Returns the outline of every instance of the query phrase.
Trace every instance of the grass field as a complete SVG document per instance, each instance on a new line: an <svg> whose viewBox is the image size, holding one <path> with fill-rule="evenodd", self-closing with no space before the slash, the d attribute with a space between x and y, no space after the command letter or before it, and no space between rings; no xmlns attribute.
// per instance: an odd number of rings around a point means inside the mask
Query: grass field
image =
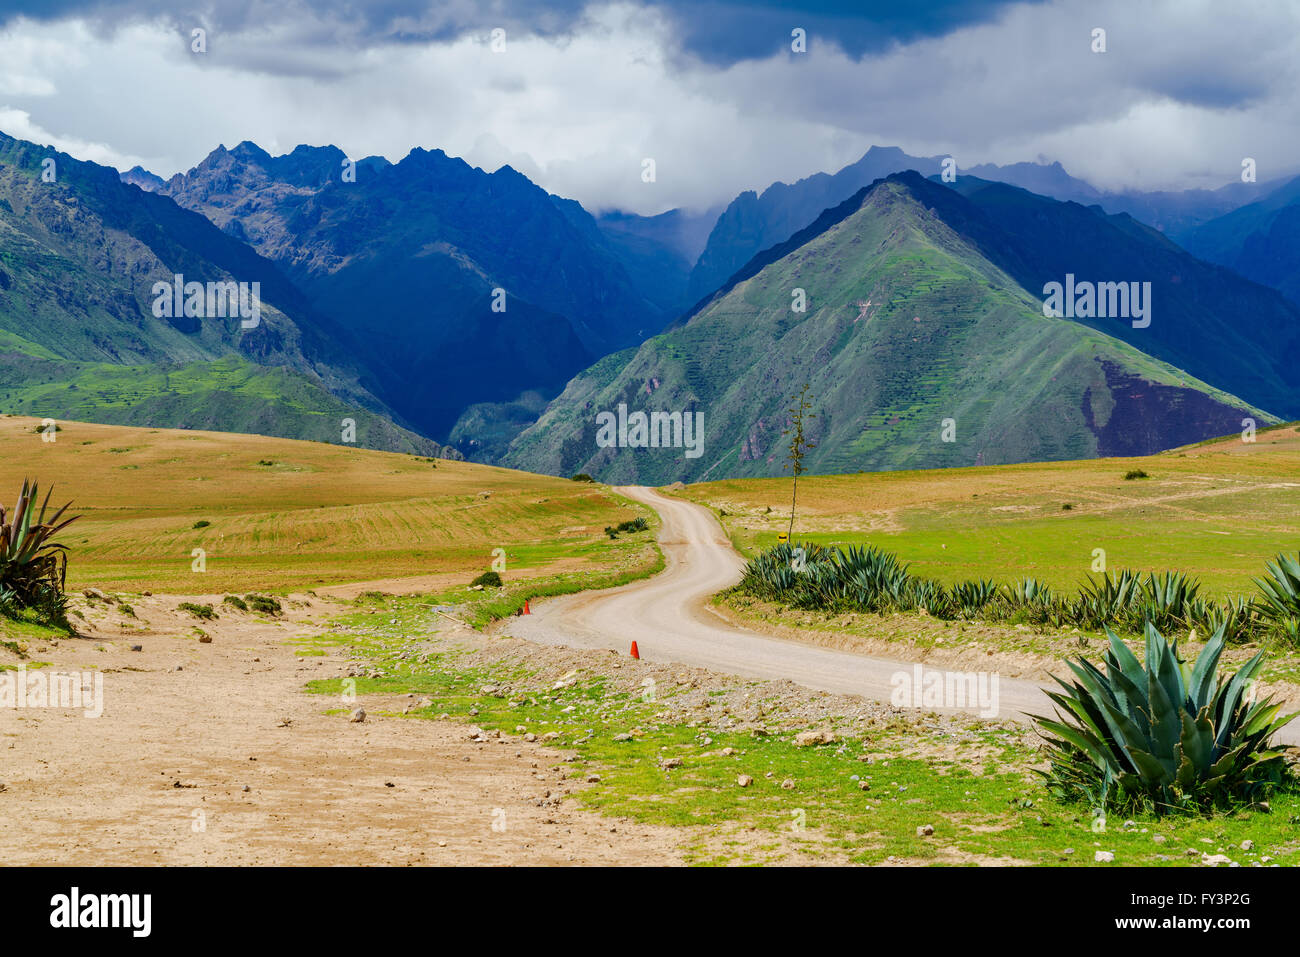
<svg viewBox="0 0 1300 957"><path fill-rule="evenodd" d="M494 549L505 549L507 582L520 570L569 573L653 568L660 561L651 531L610 540L603 527L640 515L657 527L655 515L601 486L466 463L260 436L63 422L54 442L42 442L39 418L0 416L0 500L11 507L26 476L55 487L51 503L75 502L72 512L84 516L59 537L70 547L69 587L199 594L307 589L320 585L439 575L472 577L492 566ZM193 549L204 549L206 572L193 571Z"/></svg>
<svg viewBox="0 0 1300 957"><path fill-rule="evenodd" d="M1104 459L934 471L907 471L800 477L794 539L827 544L869 543L897 553L918 574L949 582L981 577L1005 580L1031 575L1070 591L1091 572L1095 548L1104 550L1107 569L1178 570L1199 577L1208 596L1255 592L1251 577L1263 574L1264 563L1278 553L1300 548L1300 429L1294 423L1259 432L1253 445L1235 437L1136 459ZM736 546L748 556L774 543L790 519L790 478L727 480L693 485L678 494L716 509ZM1144 470L1149 478L1124 479L1130 470Z"/></svg>

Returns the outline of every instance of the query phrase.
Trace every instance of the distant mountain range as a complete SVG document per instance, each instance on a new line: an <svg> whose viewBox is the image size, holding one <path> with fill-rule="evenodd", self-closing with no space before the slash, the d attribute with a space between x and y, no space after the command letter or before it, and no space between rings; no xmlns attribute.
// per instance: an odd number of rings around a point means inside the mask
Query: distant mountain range
<svg viewBox="0 0 1300 957"><path fill-rule="evenodd" d="M974 167L943 183L943 159L876 147L844 170L740 194L724 208L642 216L610 210L594 215L575 201L549 194L508 166L488 173L438 151L414 150L398 163L307 145L275 157L251 143L218 148L193 169L165 180L140 167L121 173L0 135L0 410L55 417L231 430L339 441L343 420L355 421L357 444L628 480L776 473L775 442L789 390L809 380L825 413L814 468L830 471L1003 461L1154 450L1240 428L1240 419L1300 415L1300 326L1296 224L1300 184L1232 184L1216 191L1104 194L1053 163ZM637 405L706 411L707 453L698 458L595 447L593 414ZM1111 318L1046 319L1043 287L1069 275L1084 282L1150 282L1151 323L1140 328ZM178 276L202 283L259 283L264 310L256 326L174 310L156 316L154 286ZM956 421L956 440L934 445L935 416ZM807 312L790 310L792 289L805 289ZM48 158L57 165L52 183L41 178Z"/></svg>
<svg viewBox="0 0 1300 957"><path fill-rule="evenodd" d="M351 418L358 445L436 454L446 451L430 439L395 423L386 406L365 386L350 359L350 336L313 308L278 268L241 241L224 233L204 217L122 182L118 172L0 134L0 405L6 412L97 421L254 432L340 442ZM262 308L255 327L244 329L242 317L155 316L156 284L173 285L178 274L187 283L258 283Z"/></svg>
<svg viewBox="0 0 1300 957"><path fill-rule="evenodd" d="M789 398L807 382L816 410L807 467L816 472L955 466L1145 453L1240 429L1244 417L1273 421L1262 409L1157 360L1107 333L1083 323L1043 316L1043 303L1006 266L1026 276L1039 268L1003 232L1011 217L990 194L977 201L912 172L891 175L861 190L786 241L752 259L685 322L634 349L608 357L579 376L511 446L503 464L557 475L585 471L610 481L651 483L783 474ZM702 414L703 447L692 448L671 424L638 436L633 416L647 412ZM1033 210L1067 228L1075 209L1124 236L1100 211L1033 197L1045 205ZM1280 296L1238 280L1275 304L1275 315L1290 317L1294 337L1300 334L1300 317ZM599 430L613 415L619 423L616 438ZM1032 196L1002 185L1003 199ZM1240 331L1243 344L1255 330Z"/></svg>

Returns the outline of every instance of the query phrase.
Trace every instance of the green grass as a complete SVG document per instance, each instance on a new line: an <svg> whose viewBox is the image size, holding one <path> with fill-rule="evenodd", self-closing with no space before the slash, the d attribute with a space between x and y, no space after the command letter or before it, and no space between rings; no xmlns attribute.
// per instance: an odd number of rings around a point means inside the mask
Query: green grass
<svg viewBox="0 0 1300 957"><path fill-rule="evenodd" d="M433 703L412 713L417 718L451 717L512 735L520 726L539 736L556 733L555 745L576 751L575 771L601 777L577 799L594 810L651 824L727 829L751 826L771 834L770 851L728 852L726 844L700 838L692 844L695 863L761 863L785 841L805 855L880 864L889 858L926 863L972 863L1008 860L1042 865L1073 864L1092 866L1095 850L1114 851L1118 865L1172 866L1199 862L1199 853L1224 853L1246 865L1267 855L1284 865L1300 862L1300 790L1275 794L1270 813L1240 811L1200 817L1134 817L1132 827L1113 819L1097 834L1088 807L1064 804L1051 797L1028 770L1038 757L1028 730L971 724L936 730L901 718L835 745L795 748L791 729L760 737L664 716L678 688L662 688L654 702L618 687L605 676L585 670L571 687L555 690L518 661L491 668L469 664L464 653L450 649L401 660L406 636L427 634L437 628L432 598L370 598L359 612L337 619L334 632L304 643L309 650L346 644L383 677L355 679L357 694L427 695ZM307 689L324 696L341 693L342 679L312 681ZM479 689L488 684L511 686L506 697L484 696ZM736 679L735 686L762 695L762 685ZM918 838L916 828L927 823L935 828L933 837ZM737 786L740 773L755 779L748 788ZM661 767L667 758L681 758L680 768ZM1247 838L1256 842L1252 852L1239 849ZM614 738L639 728L630 742ZM796 783L792 791L780 787L787 777Z"/></svg>
<svg viewBox="0 0 1300 957"><path fill-rule="evenodd" d="M1104 550L1107 570L1180 571L1200 579L1206 598L1255 593L1252 580L1279 551L1290 551L1300 532L1300 433L1290 428L1259 431L1257 444L1247 445L1234 438L1142 458L1089 460L978 468L801 477L794 537L823 545L871 544L897 554L918 575L949 583L987 577L1003 581L1032 575L1060 591L1072 591L1091 574L1096 549ZM790 518L790 478L725 480L689 486L678 494L714 509L739 552L750 558L774 544ZM1124 481L1125 473L1136 468L1149 473L1144 481Z"/></svg>

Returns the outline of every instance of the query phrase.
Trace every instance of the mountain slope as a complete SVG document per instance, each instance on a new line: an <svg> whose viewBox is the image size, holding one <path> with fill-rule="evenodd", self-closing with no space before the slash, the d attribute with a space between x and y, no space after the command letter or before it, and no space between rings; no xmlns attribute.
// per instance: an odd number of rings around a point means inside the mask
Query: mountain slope
<svg viewBox="0 0 1300 957"><path fill-rule="evenodd" d="M0 134L0 375L12 401L36 414L58 417L85 406L85 396L66 396L71 380L100 365L131 369L141 374L160 368L188 367L191 386L215 401L205 427L224 428L233 403L241 422L257 417L271 434L295 437L295 417L264 389L257 399L225 391L228 383L213 364L232 357L285 371L276 379L303 401L332 416L341 408L355 410L359 433L404 448L437 449L434 444L400 428L360 429L385 417L384 406L364 388L346 359L346 338L325 318L313 312L296 289L275 266L198 215L179 208L173 201L121 182L118 172ZM241 317L154 316L155 282L172 283L178 273L187 282L259 283L261 309L256 327L242 328ZM149 411L148 425L171 426L176 407L162 400ZM19 395L28 386L64 385L62 391L41 388L39 404L22 404ZM104 421L125 421L119 402L104 401ZM55 173L51 182L41 177L47 167ZM256 400L263 408L245 408Z"/></svg>
<svg viewBox="0 0 1300 957"><path fill-rule="evenodd" d="M821 473L999 463L1144 453L1239 429L1246 414L1268 422L1266 415L1080 323L1043 317L1041 305L949 222L964 223L975 233L993 231L979 210L957 193L910 173L890 177L864 189L755 262L683 324L631 350L608 357L573 380L536 423L514 440L506 464L560 475L584 470L608 481L645 483L783 474L789 397L809 382L816 407L806 468ZM597 447L597 415L619 409L703 413L704 445L699 456L687 456L688 448ZM807 295L807 312L792 311L797 288Z"/></svg>
<svg viewBox="0 0 1300 957"><path fill-rule="evenodd" d="M1067 273L1087 282L1151 282L1151 325L1138 329L1128 320L1105 318L1078 320L1262 408L1289 418L1300 417L1300 311L1276 292L1191 256L1157 231L1123 214L1107 215L1099 208L1055 201L1002 183L993 183L963 176L951 187L964 196L985 216L989 227L979 234L980 249L1041 302L1045 283L1065 281Z"/></svg>
<svg viewBox="0 0 1300 957"><path fill-rule="evenodd" d="M369 159L357 164L355 182L343 181L345 154L333 147L301 147L279 158L245 142L233 150L217 149L195 168L168 181L162 191L277 262L317 308L355 335L370 386L388 403L430 435L446 436L464 411L477 403L503 403L534 390L550 396L596 355L634 343L662 327L671 313L639 292L592 217L577 204L552 197L508 166L490 174L437 151L414 150L397 165Z"/></svg>
<svg viewBox="0 0 1300 957"><path fill-rule="evenodd" d="M1283 185L1259 201L1243 207L1202 225L1188 234L1184 243L1190 251L1207 260L1225 265L1251 279L1277 289L1295 303L1300 303L1300 177Z"/></svg>

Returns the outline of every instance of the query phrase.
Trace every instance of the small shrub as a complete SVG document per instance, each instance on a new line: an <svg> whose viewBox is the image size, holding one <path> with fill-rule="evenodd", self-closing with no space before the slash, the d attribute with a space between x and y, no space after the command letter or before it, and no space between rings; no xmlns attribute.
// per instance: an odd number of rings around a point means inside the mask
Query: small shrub
<svg viewBox="0 0 1300 957"><path fill-rule="evenodd" d="M259 460L256 465L263 466L273 466L277 463L271 460Z"/></svg>
<svg viewBox="0 0 1300 957"><path fill-rule="evenodd" d="M621 532L637 532L645 530L648 526L646 519L642 517L638 517L635 519L622 522L616 527L616 531Z"/></svg>
<svg viewBox="0 0 1300 957"><path fill-rule="evenodd" d="M248 604L241 598L235 595L226 595L223 599L223 603L228 604L242 611L248 611Z"/></svg>
<svg viewBox="0 0 1300 957"><path fill-rule="evenodd" d="M118 608L121 614L132 617L137 617L132 605L120 601Z"/></svg>
<svg viewBox="0 0 1300 957"><path fill-rule="evenodd" d="M218 617L210 604L199 605L191 602L182 602L177 606L179 610L186 611L198 618L205 620L211 620Z"/></svg>
<svg viewBox="0 0 1300 957"><path fill-rule="evenodd" d="M481 586L494 587L498 588L503 587L503 582L499 574L495 571L487 571L477 577L470 583L471 587L476 586Z"/></svg>
<svg viewBox="0 0 1300 957"><path fill-rule="evenodd" d="M1063 503L1061 507L1062 511L1067 511L1072 510L1073 507L1071 503Z"/></svg>
<svg viewBox="0 0 1300 957"><path fill-rule="evenodd" d="M255 594L248 594L244 596L250 610L272 615L279 615L282 610L281 603L274 597Z"/></svg>
<svg viewBox="0 0 1300 957"><path fill-rule="evenodd" d="M207 520L199 520L192 525L192 529L199 529L209 527L211 523Z"/></svg>
<svg viewBox="0 0 1300 957"><path fill-rule="evenodd" d="M571 481L591 483L595 481L592 476L586 473L577 473L571 477Z"/></svg>
<svg viewBox="0 0 1300 957"><path fill-rule="evenodd" d="M1125 480L1145 479L1150 477L1143 469L1134 469L1127 472L1124 476Z"/></svg>

